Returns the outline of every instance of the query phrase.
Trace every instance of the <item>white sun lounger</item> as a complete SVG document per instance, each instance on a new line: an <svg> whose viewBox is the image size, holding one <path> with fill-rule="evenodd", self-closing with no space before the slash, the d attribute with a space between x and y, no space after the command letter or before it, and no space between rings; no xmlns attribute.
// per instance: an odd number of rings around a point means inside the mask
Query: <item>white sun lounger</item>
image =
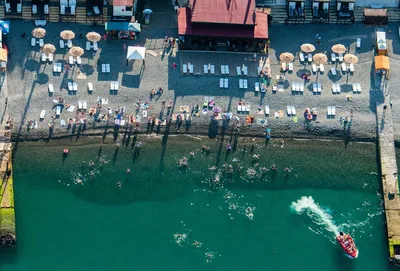
<svg viewBox="0 0 400 271"><path fill-rule="evenodd" d="M225 65L221 65L221 74L226 74L225 69Z"/></svg>
<svg viewBox="0 0 400 271"><path fill-rule="evenodd" d="M349 66L349 71L352 73L354 73L354 64L350 63Z"/></svg>
<svg viewBox="0 0 400 271"><path fill-rule="evenodd" d="M320 93L322 92L322 84L321 83L317 83L317 92Z"/></svg>
<svg viewBox="0 0 400 271"><path fill-rule="evenodd" d="M300 62L305 62L305 57L303 53L304 52L300 52L299 54L299 58Z"/></svg>
<svg viewBox="0 0 400 271"><path fill-rule="evenodd" d="M244 80L243 79L239 79L239 88L242 88L240 89L244 88Z"/></svg>
<svg viewBox="0 0 400 271"><path fill-rule="evenodd" d="M88 92L93 92L93 83L89 82L88 85Z"/></svg>
<svg viewBox="0 0 400 271"><path fill-rule="evenodd" d="M310 52L307 56L309 64L310 63L312 62L312 55Z"/></svg>
<svg viewBox="0 0 400 271"><path fill-rule="evenodd" d="M68 91L73 91L73 86L72 82L68 82Z"/></svg>
<svg viewBox="0 0 400 271"><path fill-rule="evenodd" d="M83 110L87 110L87 100L83 100L82 108Z"/></svg>
<svg viewBox="0 0 400 271"><path fill-rule="evenodd" d="M361 48L361 38L357 38L356 46L357 48Z"/></svg>
<svg viewBox="0 0 400 271"><path fill-rule="evenodd" d="M106 72L106 73L110 73L111 69L110 71L110 64L105 64Z"/></svg>
<svg viewBox="0 0 400 271"><path fill-rule="evenodd" d="M80 111L83 107L83 103L82 100L78 100L78 108Z"/></svg>
<svg viewBox="0 0 400 271"><path fill-rule="evenodd" d="M246 112L250 112L250 104L247 104L246 102L245 106L245 110Z"/></svg>
<svg viewBox="0 0 400 271"><path fill-rule="evenodd" d="M265 115L269 116L267 115L270 115L270 109L269 105L265 105L265 113L264 111Z"/></svg>
<svg viewBox="0 0 400 271"><path fill-rule="evenodd" d="M313 88L313 92L314 94L317 93L317 83L313 83L313 87L311 88Z"/></svg>
<svg viewBox="0 0 400 271"><path fill-rule="evenodd" d="M187 64L183 64L182 67L182 71L185 75L188 71Z"/></svg>
<svg viewBox="0 0 400 271"><path fill-rule="evenodd" d="M66 9L65 5L60 5L60 13L61 15L65 15L65 7Z"/></svg>
<svg viewBox="0 0 400 271"><path fill-rule="evenodd" d="M44 5L44 13L45 15L49 15L49 5Z"/></svg>
<svg viewBox="0 0 400 271"><path fill-rule="evenodd" d="M193 64L190 64L188 65L189 73L193 74L194 72L194 68Z"/></svg>
<svg viewBox="0 0 400 271"><path fill-rule="evenodd" d="M344 75L347 71L347 67L345 63L342 63L341 66L342 72Z"/></svg>
<svg viewBox="0 0 400 271"><path fill-rule="evenodd" d="M63 49L65 48L65 44L63 40L60 40L59 43L60 48Z"/></svg>
<svg viewBox="0 0 400 271"><path fill-rule="evenodd" d="M32 5L32 14L37 14L37 5Z"/></svg>
<svg viewBox="0 0 400 271"><path fill-rule="evenodd" d="M241 74L241 70L240 66L237 66L236 69L237 75L240 76Z"/></svg>
<svg viewBox="0 0 400 271"><path fill-rule="evenodd" d="M299 89L300 93L304 93L304 84L299 84L298 87L299 85Z"/></svg>
<svg viewBox="0 0 400 271"><path fill-rule="evenodd" d="M53 93L54 91L53 83L52 85L51 82L48 86L48 89L49 93Z"/></svg>
<svg viewBox="0 0 400 271"><path fill-rule="evenodd" d="M324 66L325 65L321 64L319 65L320 73L324 73Z"/></svg>
<svg viewBox="0 0 400 271"><path fill-rule="evenodd" d="M211 75L212 74L216 73L215 72L215 65L211 65L210 68Z"/></svg>
<svg viewBox="0 0 400 271"><path fill-rule="evenodd" d="M333 115L332 114L331 106L327 106L327 115L329 116Z"/></svg>
<svg viewBox="0 0 400 271"><path fill-rule="evenodd" d="M60 72L61 74L62 70L62 64L61 63L57 63L57 68L58 72Z"/></svg>
<svg viewBox="0 0 400 271"><path fill-rule="evenodd" d="M225 70L226 74L227 74L231 73L229 71L229 66L227 65L225 65Z"/></svg>
<svg viewBox="0 0 400 271"><path fill-rule="evenodd" d="M46 110L42 110L40 114L40 119L44 119L46 112Z"/></svg>
<svg viewBox="0 0 400 271"><path fill-rule="evenodd" d="M296 111L295 106L291 106L291 111L292 115L296 115Z"/></svg>
<svg viewBox="0 0 400 271"><path fill-rule="evenodd" d="M77 83L75 82L73 82L73 91L77 91L78 89Z"/></svg>
<svg viewBox="0 0 400 271"><path fill-rule="evenodd" d="M115 83L116 82L112 81L110 83L110 90L114 90L115 88Z"/></svg>
<svg viewBox="0 0 400 271"><path fill-rule="evenodd" d="M291 73L293 70L293 63L291 62L289 63L288 64L288 69Z"/></svg>
<svg viewBox="0 0 400 271"><path fill-rule="evenodd" d="M333 66L331 69L331 73L334 77L335 76L337 75L336 70L335 66L334 68Z"/></svg>
<svg viewBox="0 0 400 271"><path fill-rule="evenodd" d="M335 116L336 114L336 107L335 106L331 106L331 112L332 116Z"/></svg>
<svg viewBox="0 0 400 271"><path fill-rule="evenodd" d="M290 116L292 115L292 108L289 104L287 107L287 115Z"/></svg>
<svg viewBox="0 0 400 271"><path fill-rule="evenodd" d="M39 39L39 46L42 47L44 46L44 40L43 39Z"/></svg>
<svg viewBox="0 0 400 271"><path fill-rule="evenodd" d="M91 44L88 40L86 43L86 50L89 51L91 50Z"/></svg>
<svg viewBox="0 0 400 271"><path fill-rule="evenodd" d="M313 73L317 73L317 67L315 63L312 64L312 69Z"/></svg>
<svg viewBox="0 0 400 271"><path fill-rule="evenodd" d="M228 88L228 80L226 77L224 80L224 88Z"/></svg>
<svg viewBox="0 0 400 271"><path fill-rule="evenodd" d="M237 106L237 112L241 112L245 110L242 110L242 105L238 103Z"/></svg>
<svg viewBox="0 0 400 271"><path fill-rule="evenodd" d="M281 64L281 71L286 71L286 64L287 63L283 62Z"/></svg>
<svg viewBox="0 0 400 271"><path fill-rule="evenodd" d="M261 72L261 68L259 65L257 68L257 75L259 76Z"/></svg>
<svg viewBox="0 0 400 271"><path fill-rule="evenodd" d="M56 116L60 116L61 112L61 106L59 105L57 106L56 107Z"/></svg>
<svg viewBox="0 0 400 271"><path fill-rule="evenodd" d="M243 82L243 88L246 89L248 88L248 83L247 79L244 79Z"/></svg>
<svg viewBox="0 0 400 271"><path fill-rule="evenodd" d="M20 13L18 14L22 13L22 5L23 4L19 3L17 5L17 13Z"/></svg>
<svg viewBox="0 0 400 271"><path fill-rule="evenodd" d="M31 45L32 47L36 46L36 38L32 37L31 40Z"/></svg>
<svg viewBox="0 0 400 271"><path fill-rule="evenodd" d="M74 64L74 60L73 56L69 56L68 61L69 65L73 65Z"/></svg>
<svg viewBox="0 0 400 271"><path fill-rule="evenodd" d="M248 67L246 66L245 65L242 69L243 74L246 76L248 75Z"/></svg>
<svg viewBox="0 0 400 271"><path fill-rule="evenodd" d="M292 92L296 92L300 89L298 89L298 84L294 82L292 84Z"/></svg>
<svg viewBox="0 0 400 271"><path fill-rule="evenodd" d="M93 42L93 50L96 51L98 50L98 43L97 42Z"/></svg>
<svg viewBox="0 0 400 271"><path fill-rule="evenodd" d="M72 46L72 41L71 40L67 40L67 46L68 48L72 48L73 44Z"/></svg>
<svg viewBox="0 0 400 271"><path fill-rule="evenodd" d="M222 78L220 78L220 88L224 88L224 79Z"/></svg>
<svg viewBox="0 0 400 271"><path fill-rule="evenodd" d="M338 56L339 62L343 62L343 54L339 54L339 58Z"/></svg>
<svg viewBox="0 0 400 271"><path fill-rule="evenodd" d="M362 90L361 85L362 84L357 84L357 92L360 93L361 93Z"/></svg>
<svg viewBox="0 0 400 271"><path fill-rule="evenodd" d="M46 62L47 60L46 54L44 53L42 53L41 56L41 60L42 62Z"/></svg>
<svg viewBox="0 0 400 271"><path fill-rule="evenodd" d="M255 92L259 92L260 89L259 82L255 82Z"/></svg>
<svg viewBox="0 0 400 271"><path fill-rule="evenodd" d="M117 91L119 90L119 82L117 81L115 81L114 86L114 90Z"/></svg>
<svg viewBox="0 0 400 271"><path fill-rule="evenodd" d="M58 72L58 65L57 64L59 63L54 63L53 66L53 72L56 73Z"/></svg>
<svg viewBox="0 0 400 271"><path fill-rule="evenodd" d="M331 60L334 64L336 61L336 55L337 54L333 53L331 55Z"/></svg>
<svg viewBox="0 0 400 271"><path fill-rule="evenodd" d="M203 71L205 75L206 74L208 73L208 65L205 64L203 67Z"/></svg>
<svg viewBox="0 0 400 271"><path fill-rule="evenodd" d="M77 55L76 60L77 65L81 65L82 63L81 57L79 55L78 57Z"/></svg>
<svg viewBox="0 0 400 271"><path fill-rule="evenodd" d="M54 56L51 52L48 56L48 60L51 64L52 63L54 59Z"/></svg>

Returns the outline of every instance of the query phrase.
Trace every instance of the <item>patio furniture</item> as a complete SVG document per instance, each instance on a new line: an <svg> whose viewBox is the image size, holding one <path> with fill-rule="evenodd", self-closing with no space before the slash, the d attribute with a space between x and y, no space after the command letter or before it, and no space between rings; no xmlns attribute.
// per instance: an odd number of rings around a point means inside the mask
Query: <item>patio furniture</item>
<svg viewBox="0 0 400 271"><path fill-rule="evenodd" d="M73 90L73 86L72 82L68 82L68 91L72 92Z"/></svg>
<svg viewBox="0 0 400 271"><path fill-rule="evenodd" d="M42 62L46 62L47 61L47 57L45 53L42 53L41 56L41 60Z"/></svg>
<svg viewBox="0 0 400 271"><path fill-rule="evenodd" d="M224 88L228 88L228 80L226 77L224 80Z"/></svg>
<svg viewBox="0 0 400 271"><path fill-rule="evenodd" d="M260 88L259 82L255 82L255 92L259 92Z"/></svg>
<svg viewBox="0 0 400 271"><path fill-rule="evenodd" d="M65 48L65 44L63 40L60 40L59 43L60 48L63 49Z"/></svg>
<svg viewBox="0 0 400 271"><path fill-rule="evenodd" d="M48 56L48 60L50 63L53 62L54 58L54 55L50 53Z"/></svg>
<svg viewBox="0 0 400 271"><path fill-rule="evenodd" d="M293 72L293 63L289 63L288 66L288 70L291 72Z"/></svg>
<svg viewBox="0 0 400 271"><path fill-rule="evenodd" d="M343 54L340 53L338 58L339 60L339 62L343 62Z"/></svg>
<svg viewBox="0 0 400 271"><path fill-rule="evenodd" d="M334 68L333 66L331 69L331 73L334 77L335 76L337 75L336 70L335 66Z"/></svg>
<svg viewBox="0 0 400 271"><path fill-rule="evenodd" d="M264 112L266 116L269 116L270 114L270 109L269 105L265 105L265 112Z"/></svg>
<svg viewBox="0 0 400 271"><path fill-rule="evenodd" d="M239 87L240 89L244 88L244 84L243 79L239 79Z"/></svg>
<svg viewBox="0 0 400 271"><path fill-rule="evenodd" d="M320 72L321 74L324 73L324 65L322 64L319 65Z"/></svg>
<svg viewBox="0 0 400 271"><path fill-rule="evenodd" d="M301 53L300 51L299 56L300 62L305 62L305 57L302 51Z"/></svg>
<svg viewBox="0 0 400 271"><path fill-rule="evenodd" d="M73 82L73 91L77 91L78 89L77 83L75 82Z"/></svg>
<svg viewBox="0 0 400 271"><path fill-rule="evenodd" d="M187 64L183 64L182 69L182 70L185 75L188 71Z"/></svg>
<svg viewBox="0 0 400 271"><path fill-rule="evenodd" d="M243 81L243 85L244 89L247 89L248 88L248 84L246 83L248 83L247 79L244 79Z"/></svg>
<svg viewBox="0 0 400 271"><path fill-rule="evenodd" d="M248 67L246 66L245 65L242 69L243 74L246 76L248 75Z"/></svg>
<svg viewBox="0 0 400 271"><path fill-rule="evenodd" d="M91 50L91 44L88 40L86 43L86 50L89 51Z"/></svg>
<svg viewBox="0 0 400 271"><path fill-rule="evenodd" d="M342 63L341 65L342 73L345 74L346 74L347 71L347 67L345 63Z"/></svg>
<svg viewBox="0 0 400 271"><path fill-rule="evenodd" d="M224 79L222 78L220 78L220 88L224 88Z"/></svg>
<svg viewBox="0 0 400 271"><path fill-rule="evenodd" d="M205 64L203 67L203 71L205 75L206 74L208 73L208 65Z"/></svg>
<svg viewBox="0 0 400 271"><path fill-rule="evenodd" d="M43 39L39 39L39 46L42 47L44 46L44 40Z"/></svg>
<svg viewBox="0 0 400 271"><path fill-rule="evenodd" d="M49 15L49 5L45 4L47 5L44 5L44 13L45 15Z"/></svg>
<svg viewBox="0 0 400 271"><path fill-rule="evenodd" d="M307 56L309 64L310 63L312 62L312 55L310 52Z"/></svg>
<svg viewBox="0 0 400 271"><path fill-rule="evenodd" d="M72 41L71 40L67 40L67 46L68 48L72 48L73 44L72 46Z"/></svg>
<svg viewBox="0 0 400 271"><path fill-rule="evenodd" d="M52 85L51 82L48 86L48 89L49 93L53 93L54 91L53 83Z"/></svg>
<svg viewBox="0 0 400 271"><path fill-rule="evenodd" d="M189 73L192 74L194 73L194 68L193 64L188 64Z"/></svg>
<svg viewBox="0 0 400 271"><path fill-rule="evenodd" d="M357 48L361 48L361 38L357 38L356 46Z"/></svg>
<svg viewBox="0 0 400 271"><path fill-rule="evenodd" d="M73 65L74 64L74 60L73 56L69 56L68 61L69 65Z"/></svg>
<svg viewBox="0 0 400 271"><path fill-rule="evenodd" d="M236 69L238 77L239 76L241 75L241 70L240 66L237 66Z"/></svg>
<svg viewBox="0 0 400 271"><path fill-rule="evenodd" d="M36 38L32 37L31 40L31 45L32 47L36 46Z"/></svg>
<svg viewBox="0 0 400 271"><path fill-rule="evenodd" d="M315 63L313 63L312 66L312 71L313 73L317 73L317 67Z"/></svg>
<svg viewBox="0 0 400 271"><path fill-rule="evenodd" d="M87 110L87 100L83 100L82 108L83 110Z"/></svg>
<svg viewBox="0 0 400 271"><path fill-rule="evenodd" d="M88 84L88 92L91 92L89 93L93 92L93 85L90 81Z"/></svg>
<svg viewBox="0 0 400 271"><path fill-rule="evenodd" d="M81 57L79 55L78 57L77 55L76 60L77 65L81 65L82 63Z"/></svg>
<svg viewBox="0 0 400 271"><path fill-rule="evenodd" d="M354 64L350 63L349 66L349 71L352 73L354 73Z"/></svg>
<svg viewBox="0 0 400 271"><path fill-rule="evenodd" d="M225 69L225 65L221 65L221 74L226 74Z"/></svg>
<svg viewBox="0 0 400 271"><path fill-rule="evenodd" d="M216 66L212 65L211 64L210 69L211 74L214 74L215 72L215 67Z"/></svg>
<svg viewBox="0 0 400 271"><path fill-rule="evenodd" d="M337 54L333 53L331 55L331 60L334 64L336 61L336 55Z"/></svg>
<svg viewBox="0 0 400 271"><path fill-rule="evenodd" d="M37 5L32 5L32 14L37 14Z"/></svg>
<svg viewBox="0 0 400 271"><path fill-rule="evenodd" d="M302 95L304 92L304 84L299 84L299 90Z"/></svg>
<svg viewBox="0 0 400 271"><path fill-rule="evenodd" d="M98 50L98 43L97 42L93 42L93 50L96 51Z"/></svg>
<svg viewBox="0 0 400 271"><path fill-rule="evenodd" d="M286 71L286 63L282 62L284 63L281 63L281 71L284 71L282 72Z"/></svg>

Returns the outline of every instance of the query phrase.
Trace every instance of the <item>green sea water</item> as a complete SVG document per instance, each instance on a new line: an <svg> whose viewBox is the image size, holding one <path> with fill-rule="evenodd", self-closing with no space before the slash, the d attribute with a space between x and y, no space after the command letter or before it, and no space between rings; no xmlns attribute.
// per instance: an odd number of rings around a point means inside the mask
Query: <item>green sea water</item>
<svg viewBox="0 0 400 271"><path fill-rule="evenodd" d="M129 143L118 146L110 140L100 145L100 139L25 143L18 143L14 157L14 179L17 233L17 247L0 253L0 270L238 270L393 270L388 261L385 221L382 205L380 181L378 175L375 144L350 143L346 146L342 141L306 141L286 140L283 149L279 139L268 143L239 138L237 147L228 152L226 148L229 138L224 141L186 137L171 137L164 139L138 137L143 144L138 152L133 146L131 137ZM337 229L351 233L360 251L359 257L353 260L346 257L334 240L334 233ZM187 168L177 168L177 161L185 156L189 159ZM210 146L210 153L200 151L203 144ZM66 146L70 152L65 158L61 153ZM231 165L235 172L228 174L226 165ZM253 218L249 218L247 207L251 207ZM276 164L277 171L271 170L271 164ZM197 241L202 244L197 247L193 243ZM260 155L259 159L253 158L253 154ZM262 166L269 170L263 173ZM292 172L284 171L287 166ZM95 164L91 169L90 160ZM214 182L218 175L219 183ZM193 158L188 152L194 152Z"/></svg>

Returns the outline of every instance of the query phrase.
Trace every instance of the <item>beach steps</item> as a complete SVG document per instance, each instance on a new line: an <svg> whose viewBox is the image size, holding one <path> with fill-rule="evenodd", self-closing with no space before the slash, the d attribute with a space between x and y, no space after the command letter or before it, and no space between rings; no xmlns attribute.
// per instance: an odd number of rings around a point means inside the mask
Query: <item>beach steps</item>
<svg viewBox="0 0 400 271"><path fill-rule="evenodd" d="M397 166L394 142L393 122L390 105L384 108L384 104L377 104L376 108L377 110L376 118L377 122L377 130L379 154L380 158L381 176L385 212L386 214L386 221L388 238L389 254L389 258L392 260L398 260L400 256L398 252L400 248L400 203L398 181L398 170ZM385 96L385 101L389 104L389 95Z"/></svg>

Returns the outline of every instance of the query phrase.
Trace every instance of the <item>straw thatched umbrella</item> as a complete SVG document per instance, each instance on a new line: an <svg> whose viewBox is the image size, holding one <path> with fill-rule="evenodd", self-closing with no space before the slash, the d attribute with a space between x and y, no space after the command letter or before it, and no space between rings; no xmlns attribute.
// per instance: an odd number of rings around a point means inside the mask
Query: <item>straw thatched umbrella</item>
<svg viewBox="0 0 400 271"><path fill-rule="evenodd" d="M349 64L356 64L358 61L358 57L352 54L346 54L344 57L344 61Z"/></svg>
<svg viewBox="0 0 400 271"><path fill-rule="evenodd" d="M289 63L293 61L294 59L294 55L292 53L286 52L287 53L282 53L279 58L280 58L280 61L284 63Z"/></svg>
<svg viewBox="0 0 400 271"><path fill-rule="evenodd" d="M46 34L46 30L42 28L36 28L32 30L32 36L36 38L44 38Z"/></svg>
<svg viewBox="0 0 400 271"><path fill-rule="evenodd" d="M68 53L72 56L74 57L81 56L84 54L84 50L80 47L75 47L75 46L71 48Z"/></svg>
<svg viewBox="0 0 400 271"><path fill-rule="evenodd" d="M347 49L344 45L340 44L335 44L337 45L332 46L331 50L335 53L340 54L342 54L346 52L347 50Z"/></svg>
<svg viewBox="0 0 400 271"><path fill-rule="evenodd" d="M0 62L7 62L8 58L8 51L6 49L0 48Z"/></svg>
<svg viewBox="0 0 400 271"><path fill-rule="evenodd" d="M65 40L71 40L75 38L75 33L73 31L69 30L65 30L60 33L60 37Z"/></svg>
<svg viewBox="0 0 400 271"><path fill-rule="evenodd" d="M317 64L326 64L328 61L328 59L326 55L322 53L318 53L313 56L313 61Z"/></svg>
<svg viewBox="0 0 400 271"><path fill-rule="evenodd" d="M306 44L308 43L301 45L301 47L300 47L303 52L307 53L311 53L315 51L315 46L311 44Z"/></svg>
<svg viewBox="0 0 400 271"><path fill-rule="evenodd" d="M48 55L49 54L51 54L55 52L56 50L55 46L51 44L45 44L42 48L42 52Z"/></svg>
<svg viewBox="0 0 400 271"><path fill-rule="evenodd" d="M89 41L93 42L97 42L101 40L101 35L99 33L95 32L91 32L87 33L86 37Z"/></svg>

